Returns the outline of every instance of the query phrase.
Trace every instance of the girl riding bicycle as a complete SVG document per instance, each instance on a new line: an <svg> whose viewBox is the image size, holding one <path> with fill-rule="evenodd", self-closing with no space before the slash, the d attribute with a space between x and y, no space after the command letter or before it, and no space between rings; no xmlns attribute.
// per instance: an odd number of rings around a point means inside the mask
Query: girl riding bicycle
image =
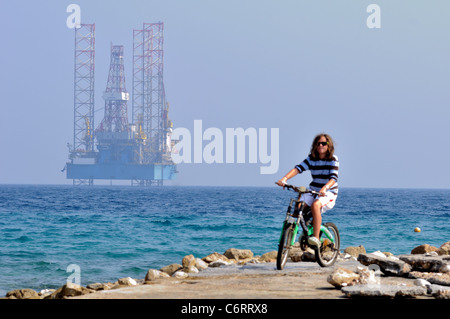
<svg viewBox="0 0 450 319"><path fill-rule="evenodd" d="M311 209L313 219L312 223L314 231L313 235L308 240L308 244L316 246L320 246L320 242L319 238L322 219L321 214L334 207L338 192L338 174L339 164L337 156L334 153L334 144L332 138L326 134L319 134L314 138L309 155L304 161L297 165L291 170L281 179L276 183L280 186L284 186L287 180L309 169L313 179L309 186L311 190L319 192L319 196L308 193L302 195L302 199Z"/></svg>

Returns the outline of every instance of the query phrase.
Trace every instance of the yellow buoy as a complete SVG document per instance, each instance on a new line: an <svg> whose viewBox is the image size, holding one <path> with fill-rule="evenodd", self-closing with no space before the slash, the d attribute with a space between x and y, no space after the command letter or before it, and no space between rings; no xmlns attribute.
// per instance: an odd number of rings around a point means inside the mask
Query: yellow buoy
<svg viewBox="0 0 450 319"><path fill-rule="evenodd" d="M418 227L417 227L413 230L416 232L421 232L421 229Z"/></svg>

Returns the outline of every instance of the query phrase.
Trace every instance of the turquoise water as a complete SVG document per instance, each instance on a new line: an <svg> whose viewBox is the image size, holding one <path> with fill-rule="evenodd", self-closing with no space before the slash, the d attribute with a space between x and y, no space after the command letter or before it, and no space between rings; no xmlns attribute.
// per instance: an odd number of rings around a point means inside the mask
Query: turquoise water
<svg viewBox="0 0 450 319"><path fill-rule="evenodd" d="M40 289L61 287L71 273L65 272L71 263L80 266L81 284L86 285L93 282L112 282L124 277L144 278L148 268L159 268L172 263L180 263L183 256L193 254L197 257L203 257L215 251L222 253L230 247L250 249L257 255L277 249L277 241L288 201L295 193L276 187L173 187L150 188L93 186L89 187L23 185L0 185L0 296L13 289L26 288ZM335 208L323 215L324 221L331 221L337 225L341 234L342 247L364 245L367 251L389 251L395 254L408 253L416 246L425 243L439 247L443 243L450 240L450 190L372 189L359 189L341 188ZM414 233L414 227L420 227L422 232Z"/></svg>

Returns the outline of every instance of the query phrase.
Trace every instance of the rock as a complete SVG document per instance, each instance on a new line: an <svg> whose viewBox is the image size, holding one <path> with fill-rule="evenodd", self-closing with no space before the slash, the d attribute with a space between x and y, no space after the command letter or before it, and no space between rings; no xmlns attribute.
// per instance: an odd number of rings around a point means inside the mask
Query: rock
<svg viewBox="0 0 450 319"><path fill-rule="evenodd" d="M61 299L69 297L78 296L90 293L92 292L92 290L71 282L67 282L67 283L45 298L46 299Z"/></svg>
<svg viewBox="0 0 450 319"><path fill-rule="evenodd" d="M301 260L305 262L316 262L315 252L309 247L303 253L301 257Z"/></svg>
<svg viewBox="0 0 450 319"><path fill-rule="evenodd" d="M356 273L360 276L359 280L359 284L363 284L370 285L379 284L379 279L376 275L376 272L369 269L365 267L359 267L358 265Z"/></svg>
<svg viewBox="0 0 450 319"><path fill-rule="evenodd" d="M172 277L180 279L183 278L187 278L189 275L185 272L183 270L179 270L175 272L172 276Z"/></svg>
<svg viewBox="0 0 450 319"><path fill-rule="evenodd" d="M228 262L224 260L219 259L215 261L214 261L210 263L209 262L209 267L215 267L228 266L232 264L231 262Z"/></svg>
<svg viewBox="0 0 450 319"><path fill-rule="evenodd" d="M199 271L197 267L196 269L196 259L192 254L184 257L182 260L183 271L187 273L198 273Z"/></svg>
<svg viewBox="0 0 450 319"><path fill-rule="evenodd" d="M430 294L437 299L450 299L450 287L446 286L434 285L433 284L428 287L428 293Z"/></svg>
<svg viewBox="0 0 450 319"><path fill-rule="evenodd" d="M38 293L35 290L26 288L27 289L21 289L13 290L9 292L6 293L6 298L13 299L40 299L40 297Z"/></svg>
<svg viewBox="0 0 450 319"><path fill-rule="evenodd" d="M450 286L450 273L444 273L446 274L433 272L427 272L413 271L408 274L409 279L410 278L419 279L424 279L429 282L433 284L441 285Z"/></svg>
<svg viewBox="0 0 450 319"><path fill-rule="evenodd" d="M137 284L136 280L130 277L128 277L124 278L118 279L117 283L120 285L131 286L136 286Z"/></svg>
<svg viewBox="0 0 450 319"><path fill-rule="evenodd" d="M277 257L277 251L273 250L275 251L268 252L259 257L259 260L262 262L275 262Z"/></svg>
<svg viewBox="0 0 450 319"><path fill-rule="evenodd" d="M168 277L170 276L166 273L159 270L153 269L149 269L145 277L145 281L154 281L154 280L166 277Z"/></svg>
<svg viewBox="0 0 450 319"><path fill-rule="evenodd" d="M431 283L423 279L417 279L414 281L414 285L418 286L423 287L431 286Z"/></svg>
<svg viewBox="0 0 450 319"><path fill-rule="evenodd" d="M112 288L113 284L111 283L94 283L87 285L86 288L91 289L96 291L103 290L108 290Z"/></svg>
<svg viewBox="0 0 450 319"><path fill-rule="evenodd" d="M351 255L347 253L340 253L338 256L338 261L346 260L350 260L351 259L356 260L356 257Z"/></svg>
<svg viewBox="0 0 450 319"><path fill-rule="evenodd" d="M166 273L170 276L171 276L177 271L183 268L183 266L179 264L174 263L174 264L169 265L164 267L159 270Z"/></svg>
<svg viewBox="0 0 450 319"><path fill-rule="evenodd" d="M399 255L398 258L402 261L406 262L412 266L413 270L426 271L435 272L439 272L442 268L442 272L445 272L447 266L450 265L450 257L444 256L440 256L414 255Z"/></svg>
<svg viewBox="0 0 450 319"><path fill-rule="evenodd" d="M187 273L199 273L199 271L195 266L191 266L187 268L183 268L183 271Z"/></svg>
<svg viewBox="0 0 450 319"><path fill-rule="evenodd" d="M344 286L347 286L356 284L360 278L360 275L353 272L353 271L343 268L338 268L332 273L328 276L327 281L331 284L337 288L340 288Z"/></svg>
<svg viewBox="0 0 450 319"><path fill-rule="evenodd" d="M414 248L411 252L411 254L422 254L429 253L435 251L437 252L439 249L433 246L431 246L427 244L423 244L423 245L418 246Z"/></svg>
<svg viewBox="0 0 450 319"><path fill-rule="evenodd" d="M444 264L446 265L442 265L439 269L439 272L442 273L450 273L450 264Z"/></svg>
<svg viewBox="0 0 450 319"><path fill-rule="evenodd" d="M182 259L182 265L184 269L195 266L196 261L195 257L191 254L186 256Z"/></svg>
<svg viewBox="0 0 450 319"><path fill-rule="evenodd" d="M290 256L291 260L294 262L298 262L302 261L303 250L302 252L301 250L294 253L294 254Z"/></svg>
<svg viewBox="0 0 450 319"><path fill-rule="evenodd" d="M253 253L252 251L247 249L243 249L229 248L223 255L229 259L233 259L237 261L243 259L248 259L253 258Z"/></svg>
<svg viewBox="0 0 450 319"><path fill-rule="evenodd" d="M209 264L210 263L218 260L222 260L228 262L229 262L229 259L225 256L216 252L215 252L201 259L205 262Z"/></svg>
<svg viewBox="0 0 450 319"><path fill-rule="evenodd" d="M386 257L380 257L373 254L360 254L357 259L361 264L368 266L372 264L378 265L383 273L387 275L402 276L407 276L410 271L411 271L412 267L404 261L391 259Z"/></svg>
<svg viewBox="0 0 450 319"><path fill-rule="evenodd" d="M382 252L380 251L376 251L369 254L383 258L385 258L389 257Z"/></svg>
<svg viewBox="0 0 450 319"><path fill-rule="evenodd" d="M359 257L357 256L361 253L366 253L365 247L361 245L357 247L352 246L348 247L344 250L344 253L348 254L355 257Z"/></svg>
<svg viewBox="0 0 450 319"><path fill-rule="evenodd" d="M200 271L205 269L208 268L208 264L201 259L200 258L196 258L195 267Z"/></svg>
<svg viewBox="0 0 450 319"><path fill-rule="evenodd" d="M383 285L353 285L355 286L344 287L340 290L348 297L386 297L390 298L403 297L411 297L422 296L427 294L427 289L423 287L415 286L405 286Z"/></svg>
<svg viewBox="0 0 450 319"><path fill-rule="evenodd" d="M44 299L45 298L50 295L57 290L53 289L44 289L39 292L39 294L40 298Z"/></svg>
<svg viewBox="0 0 450 319"><path fill-rule="evenodd" d="M441 255L450 255L450 241L447 242L441 245L438 251L438 254Z"/></svg>

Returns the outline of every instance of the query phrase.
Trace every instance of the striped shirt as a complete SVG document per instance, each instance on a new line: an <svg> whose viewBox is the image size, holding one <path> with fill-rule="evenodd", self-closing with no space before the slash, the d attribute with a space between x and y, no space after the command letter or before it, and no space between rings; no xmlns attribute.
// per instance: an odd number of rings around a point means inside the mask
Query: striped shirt
<svg viewBox="0 0 450 319"><path fill-rule="evenodd" d="M318 191L331 179L335 180L335 184L331 187L329 191L336 194L338 193L338 182L337 184L338 176L339 162L337 156L333 155L333 160L312 160L310 155L302 162L294 167L301 173L307 170L311 170L312 179L313 179L309 186L311 190Z"/></svg>

